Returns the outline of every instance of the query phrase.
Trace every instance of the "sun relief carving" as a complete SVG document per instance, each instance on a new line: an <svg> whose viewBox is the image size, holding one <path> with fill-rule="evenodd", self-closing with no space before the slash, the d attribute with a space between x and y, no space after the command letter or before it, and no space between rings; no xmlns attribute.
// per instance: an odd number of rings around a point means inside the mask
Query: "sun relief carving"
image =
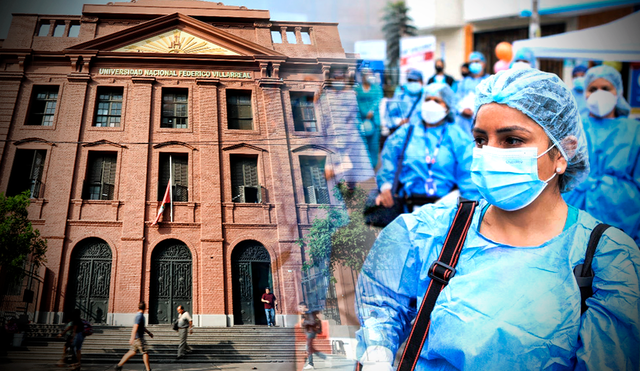
<svg viewBox="0 0 640 371"><path fill-rule="evenodd" d="M176 29L155 36L115 50L117 52L132 52L155 53L195 54L235 55L239 54L186 32Z"/></svg>

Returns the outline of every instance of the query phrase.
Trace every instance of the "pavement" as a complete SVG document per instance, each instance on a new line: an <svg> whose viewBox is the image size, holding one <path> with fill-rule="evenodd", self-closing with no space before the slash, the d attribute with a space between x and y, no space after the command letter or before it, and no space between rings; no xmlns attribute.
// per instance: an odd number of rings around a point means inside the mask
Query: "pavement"
<svg viewBox="0 0 640 371"><path fill-rule="evenodd" d="M155 363L151 357L151 366L153 371L203 371L207 370L218 371L301 371L303 365L290 362L250 363L229 363L225 364L217 363ZM64 367L58 367L54 364L38 363L35 360L33 364L19 363L10 363L0 364L0 371L37 371L56 370L61 371L70 370L70 368ZM355 370L354 361L341 358L332 358L331 365L327 365L321 360L315 361L316 370L321 371L351 371ZM91 365L83 365L80 371L109 371L115 369L115 365L95 364ZM144 365L140 363L128 363L123 366L123 371L145 371Z"/></svg>

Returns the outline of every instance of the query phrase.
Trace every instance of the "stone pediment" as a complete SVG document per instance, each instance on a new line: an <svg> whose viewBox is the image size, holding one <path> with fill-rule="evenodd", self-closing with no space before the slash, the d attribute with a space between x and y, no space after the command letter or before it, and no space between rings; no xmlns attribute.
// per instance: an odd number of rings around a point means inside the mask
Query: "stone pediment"
<svg viewBox="0 0 640 371"><path fill-rule="evenodd" d="M151 56L160 54L183 55L191 55L198 54L202 55L233 56L285 56L281 53L225 31L189 16L178 13L168 15L160 17L71 47L64 51L69 54L89 52L110 53L139 53L142 58L146 53Z"/></svg>
<svg viewBox="0 0 640 371"><path fill-rule="evenodd" d="M196 54L227 55L241 55L233 51L189 33L178 29L174 29L157 35L114 50L116 52L131 52L154 53Z"/></svg>

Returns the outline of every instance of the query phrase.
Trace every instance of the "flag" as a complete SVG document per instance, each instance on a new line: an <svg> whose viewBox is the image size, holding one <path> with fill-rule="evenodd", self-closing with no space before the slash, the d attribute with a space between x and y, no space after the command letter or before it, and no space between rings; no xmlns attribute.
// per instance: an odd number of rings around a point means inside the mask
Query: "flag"
<svg viewBox="0 0 640 371"><path fill-rule="evenodd" d="M172 201L171 198L171 179L169 179L169 180L161 205L156 218L152 225L157 225L161 216L162 216L165 208L165 204L169 203L170 205Z"/></svg>

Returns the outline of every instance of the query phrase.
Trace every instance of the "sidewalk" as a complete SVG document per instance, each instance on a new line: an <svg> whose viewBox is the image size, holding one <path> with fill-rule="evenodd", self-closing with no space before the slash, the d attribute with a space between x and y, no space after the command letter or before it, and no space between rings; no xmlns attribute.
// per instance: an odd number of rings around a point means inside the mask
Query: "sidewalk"
<svg viewBox="0 0 640 371"><path fill-rule="evenodd" d="M253 363L229 363L225 364L207 363L154 363L151 358L151 366L153 371L203 371L207 370L232 371L300 371L303 365L297 365L293 362ZM69 368L56 367L54 364L37 364L9 363L7 364L0 364L0 371L34 371L57 370L62 371L69 370ZM316 370L323 371L352 371L355 369L353 361L339 358L333 358L331 367L325 367L324 362L320 360L315 361ZM83 366L81 371L109 371L114 370L114 365L96 364ZM123 367L123 371L145 371L144 365L140 363L128 363Z"/></svg>

